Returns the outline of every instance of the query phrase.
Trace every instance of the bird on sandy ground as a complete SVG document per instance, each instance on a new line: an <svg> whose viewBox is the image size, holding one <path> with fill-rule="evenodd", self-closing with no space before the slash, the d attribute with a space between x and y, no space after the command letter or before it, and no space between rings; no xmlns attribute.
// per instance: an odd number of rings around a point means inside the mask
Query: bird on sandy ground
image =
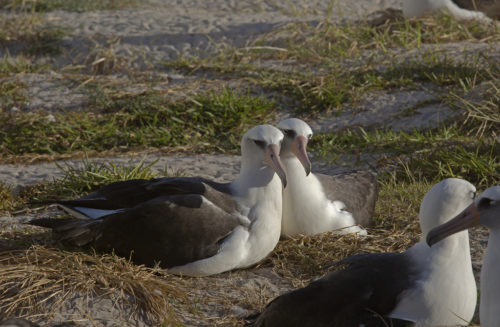
<svg viewBox="0 0 500 327"><path fill-rule="evenodd" d="M288 186L283 190L283 204L282 235L291 236L299 234L310 235L335 230L344 233L361 232L366 234L365 230L356 225L369 226L371 221L378 194L378 184L376 176L368 171L354 171L346 173L331 175L311 173L311 164L307 154L307 143L312 138L313 132L308 124L298 118L289 118L280 122L277 126L284 134L284 138L280 154L284 168L289 180Z"/></svg>
<svg viewBox="0 0 500 327"><path fill-rule="evenodd" d="M478 225L486 226L490 231L486 253L483 260L480 278L480 323L482 327L497 327L500 323L500 285L499 281L500 275L500 186L493 186L484 191L471 205L453 219L446 223L431 230L427 236L427 241L430 246L434 246L438 245L440 241L453 234Z"/></svg>
<svg viewBox="0 0 500 327"><path fill-rule="evenodd" d="M90 247L103 252L113 251L120 256L131 257L134 262L151 266L158 264L172 273L194 276L204 276L253 265L267 256L275 247L280 237L282 206L282 186L286 186L286 176L279 157L280 146L283 139L283 133L271 125L260 125L249 130L243 137L241 143L241 168L239 176L232 182L223 184L201 178L179 177L124 181L110 184L93 193L78 199L55 202L76 218L62 219L43 218L31 221L33 225L52 228L55 239L71 245Z"/></svg>
<svg viewBox="0 0 500 327"><path fill-rule="evenodd" d="M458 233L430 248L426 242L426 236L432 228L450 220L471 203L476 189L473 185L464 180L452 178L440 182L432 187L426 194L420 206L420 224L423 235L421 241L402 253L357 254L334 264L345 268L330 273L305 287L285 294L278 297L268 304L265 310L257 319L255 326L312 326L316 327L329 326L343 327L362 326L465 326L472 320L476 304L476 285L472 269L468 233L464 232Z"/></svg>

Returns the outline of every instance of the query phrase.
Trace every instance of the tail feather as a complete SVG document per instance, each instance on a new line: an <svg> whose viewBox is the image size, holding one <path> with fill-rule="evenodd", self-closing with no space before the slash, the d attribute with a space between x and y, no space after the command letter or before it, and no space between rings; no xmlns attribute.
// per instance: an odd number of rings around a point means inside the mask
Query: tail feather
<svg viewBox="0 0 500 327"><path fill-rule="evenodd" d="M29 221L29 224L43 227L52 228L54 240L55 239L65 243L75 245L80 247L83 246L88 245L100 237L101 233L99 226L101 225L101 220L84 220L71 218L65 219L60 219L42 218Z"/></svg>

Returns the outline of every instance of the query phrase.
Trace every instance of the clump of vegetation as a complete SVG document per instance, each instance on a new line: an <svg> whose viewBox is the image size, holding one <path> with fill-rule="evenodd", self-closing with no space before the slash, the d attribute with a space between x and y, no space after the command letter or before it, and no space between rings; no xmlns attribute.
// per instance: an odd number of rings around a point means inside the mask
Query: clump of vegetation
<svg viewBox="0 0 500 327"><path fill-rule="evenodd" d="M28 249L0 252L0 284L3 290L0 294L0 311L3 317L18 317L37 318L41 315L47 319L67 302L73 294L80 294L84 298L83 303L104 294L113 299L113 303L119 307L131 307L130 314L134 317L141 317L153 325L170 325L178 323L171 302L172 298L176 302L182 301L185 297L184 293L166 279L167 274L161 269L135 265L126 259L117 257L111 254L100 255L63 251L59 249L34 245ZM124 315L123 322L128 322L130 317Z"/></svg>
<svg viewBox="0 0 500 327"><path fill-rule="evenodd" d="M32 15L20 15L13 18L4 19L0 20L0 44L7 44L15 42L22 44L22 51L30 55L54 55L60 53L62 50L61 44L63 37L67 35L67 29L60 26L45 22L40 16Z"/></svg>
<svg viewBox="0 0 500 327"><path fill-rule="evenodd" d="M42 65L34 63L29 59L25 57L21 56L15 57L7 57L0 59L0 77L5 77L17 74L24 73L33 73L40 72L44 70L49 66L45 65Z"/></svg>
<svg viewBox="0 0 500 327"><path fill-rule="evenodd" d="M13 107L20 107L26 100L25 91L26 85L16 80L10 79L4 79L0 81L0 113L9 110Z"/></svg>
<svg viewBox="0 0 500 327"><path fill-rule="evenodd" d="M14 210L19 203L19 199L14 195L11 188L3 183L0 182L0 212L5 211L9 211Z"/></svg>
<svg viewBox="0 0 500 327"><path fill-rule="evenodd" d="M144 159L136 163L130 162L125 165L118 165L108 162L103 162L92 160L86 158L79 163L69 164L56 164L64 174L63 178L55 180L49 183L44 183L31 186L24 188L21 193L21 197L28 201L44 201L65 198L71 198L84 195L105 185L115 182L136 179L149 179L161 176L168 176L169 172L165 169L160 172L155 171L151 168L158 162L156 160L146 165ZM178 172L174 172L173 175L178 175Z"/></svg>
<svg viewBox="0 0 500 327"><path fill-rule="evenodd" d="M489 138L477 138L466 134L456 125L429 131L397 132L390 130L368 132L364 130L347 130L340 134L326 134L318 135L311 143L313 149L324 159L337 160L337 157L330 155L337 153L349 153L353 155L364 153L383 154L378 160L378 170L390 169L396 169L398 179L407 181L424 180L431 182L436 182L448 177L457 177L467 179L479 187L494 185L500 182L500 162L497 155L500 150L500 144Z"/></svg>
<svg viewBox="0 0 500 327"><path fill-rule="evenodd" d="M27 0L0 0L0 8L3 9L32 12L46 12L56 10L64 10L77 12L81 12L95 10L110 10L119 9L136 6L139 4L137 0Z"/></svg>
<svg viewBox="0 0 500 327"><path fill-rule="evenodd" d="M238 152L240 135L250 127L267 120L273 112L274 103L262 97L240 94L225 88L221 91L198 95L183 102L171 103L159 93L149 92L137 95L123 94L116 95L104 93L97 94L95 98L95 111L90 113L75 112L54 114L55 122L38 113L26 113L22 114L0 113L0 137L5 140L0 146L0 156L24 154L28 153L55 154L69 153L79 150L93 150L100 151L113 149L117 151L131 150L135 147L164 147L187 146L194 150Z"/></svg>

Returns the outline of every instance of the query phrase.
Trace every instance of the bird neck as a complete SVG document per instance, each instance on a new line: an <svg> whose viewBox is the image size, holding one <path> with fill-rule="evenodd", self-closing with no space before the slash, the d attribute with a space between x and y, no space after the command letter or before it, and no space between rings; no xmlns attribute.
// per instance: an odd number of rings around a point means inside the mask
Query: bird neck
<svg viewBox="0 0 500 327"><path fill-rule="evenodd" d="M253 210L257 207L265 207L271 215L278 215L281 219L282 191L282 184L280 179L273 169L263 162L255 162L247 161L242 163L242 165L239 176L231 183L231 188L233 193L241 205L248 208L253 212L258 212L261 210ZM250 212L247 217L252 220L256 217Z"/></svg>
<svg viewBox="0 0 500 327"><path fill-rule="evenodd" d="M500 303L500 284L499 280L500 272L500 230L496 229L491 229L488 244L482 267L480 281L481 292L480 311L480 316L481 326L488 327L497 326L500 319L500 311L498 310Z"/></svg>
<svg viewBox="0 0 500 327"><path fill-rule="evenodd" d="M472 269L468 231L466 230L450 236L442 240L431 247L427 244L425 239L426 235L424 235L420 242L415 245L410 252L415 260L431 262L431 267L438 269L444 268L448 269L450 265L457 267L456 274L468 273ZM471 267L468 270L467 267Z"/></svg>

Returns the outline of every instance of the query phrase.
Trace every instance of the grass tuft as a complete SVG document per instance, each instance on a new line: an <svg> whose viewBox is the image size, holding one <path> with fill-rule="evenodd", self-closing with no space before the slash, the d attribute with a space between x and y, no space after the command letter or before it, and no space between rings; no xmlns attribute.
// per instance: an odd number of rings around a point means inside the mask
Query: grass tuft
<svg viewBox="0 0 500 327"><path fill-rule="evenodd" d="M238 152L240 135L251 127L269 119L274 109L274 103L265 98L242 94L224 88L220 91L197 95L182 102L170 103L161 93L149 92L137 95L125 94L117 92L112 94L102 92L96 95L94 105L97 111L88 113L76 112L54 114L55 122L38 113L0 113L0 138L5 139L0 146L0 156L19 155L28 153L51 154L69 153L81 150L87 151L92 150L101 151L113 149L120 151L130 150L136 147L165 147L188 146L194 150Z"/></svg>
<svg viewBox="0 0 500 327"><path fill-rule="evenodd" d="M101 255L65 252L58 249L44 247L35 245L26 250L5 251L0 253L0 313L2 317L12 317L41 318L48 319L69 300L72 294L81 294L84 298L83 303L90 300L94 297L102 295L112 298L114 303L119 307L128 306L132 308L132 315L136 317L143 315L152 325L159 325L167 321L176 322L175 315L169 301L173 297L178 301L182 301L184 295L174 286L163 278L167 275L160 269L134 265L128 260L111 255Z"/></svg>
<svg viewBox="0 0 500 327"><path fill-rule="evenodd" d="M500 144L489 138L479 138L469 135L456 125L452 125L429 131L397 132L390 130L377 130L368 132L362 129L358 130L347 130L339 134L322 134L315 137L311 143L311 147L323 160L337 161L339 157L331 154L346 153L353 155L370 154L379 155L376 170L391 170L396 169L398 178L405 181L426 180L430 182L435 182L448 177L458 177L466 179L478 187L490 186L500 183L500 161L497 154L500 153Z"/></svg>
<svg viewBox="0 0 500 327"><path fill-rule="evenodd" d="M22 44L22 52L31 55L54 55L58 54L62 51L61 42L63 37L67 35L68 30L58 25L51 24L44 21L41 16L33 15L20 15L13 18L4 19L0 20L0 44L8 45L16 42Z"/></svg>
<svg viewBox="0 0 500 327"><path fill-rule="evenodd" d="M0 212L5 211L10 211L15 209L19 203L19 201L17 197L13 194L11 187L0 182Z"/></svg>
<svg viewBox="0 0 500 327"><path fill-rule="evenodd" d="M144 158L136 164L131 161L125 165L118 165L107 162L90 161L87 157L79 164L57 164L64 174L62 179L55 180L51 183L38 184L24 188L21 193L22 198L31 201L45 201L60 198L69 198L81 196L93 191L107 184L115 182L133 179L149 179L161 176L167 176L171 175L178 176L182 172L168 172L166 168L161 172L152 171L152 168L157 162L157 160L145 165Z"/></svg>
<svg viewBox="0 0 500 327"><path fill-rule="evenodd" d="M0 0L0 8L9 10L33 12L45 12L57 10L64 10L77 12L81 12L95 10L112 10L138 6L138 0L57 0Z"/></svg>

